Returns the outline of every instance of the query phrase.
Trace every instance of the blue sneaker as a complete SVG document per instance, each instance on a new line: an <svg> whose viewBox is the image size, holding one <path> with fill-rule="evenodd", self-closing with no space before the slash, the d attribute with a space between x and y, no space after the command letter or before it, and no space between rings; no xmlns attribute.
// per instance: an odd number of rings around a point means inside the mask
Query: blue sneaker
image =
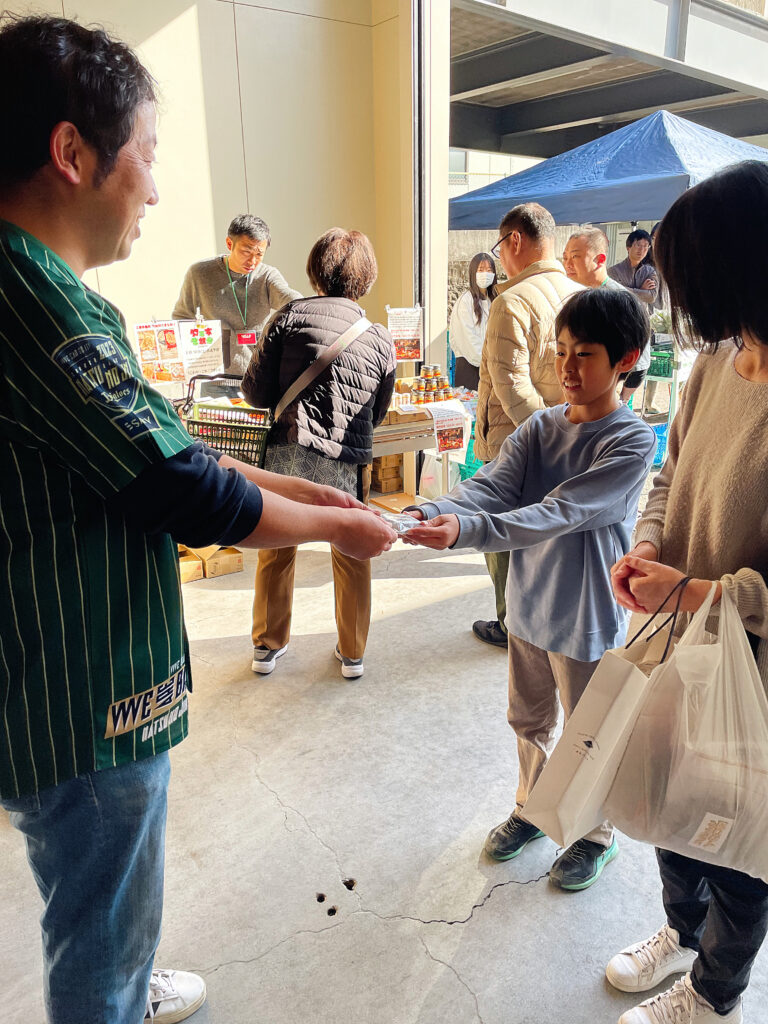
<svg viewBox="0 0 768 1024"><path fill-rule="evenodd" d="M557 858L549 872L549 877L554 884L567 891L578 891L588 888L597 881L604 867L618 855L618 846L615 837L607 848L601 844L585 839L578 840L569 847Z"/></svg>

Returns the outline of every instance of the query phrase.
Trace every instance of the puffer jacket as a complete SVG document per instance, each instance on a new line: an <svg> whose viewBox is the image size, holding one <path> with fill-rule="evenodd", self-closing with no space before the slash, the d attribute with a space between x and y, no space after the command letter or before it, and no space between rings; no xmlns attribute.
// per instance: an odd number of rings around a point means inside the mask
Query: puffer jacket
<svg viewBox="0 0 768 1024"><path fill-rule="evenodd" d="M541 260L532 264L505 285L491 306L481 360L474 448L476 457L488 462L497 456L506 437L535 411L562 402L563 397L554 369L554 323L560 307L569 296L583 287L567 277L561 263L556 260Z"/></svg>
<svg viewBox="0 0 768 1024"><path fill-rule="evenodd" d="M395 350L390 334L381 324L374 324L346 348L288 407L269 432L268 443L296 443L328 457L355 464L368 464L372 457L373 428L385 417L393 391L396 366ZM256 347L242 383L243 393L253 406L274 409L290 386L341 334L365 313L354 301L335 297L318 296L291 301L269 321Z"/></svg>

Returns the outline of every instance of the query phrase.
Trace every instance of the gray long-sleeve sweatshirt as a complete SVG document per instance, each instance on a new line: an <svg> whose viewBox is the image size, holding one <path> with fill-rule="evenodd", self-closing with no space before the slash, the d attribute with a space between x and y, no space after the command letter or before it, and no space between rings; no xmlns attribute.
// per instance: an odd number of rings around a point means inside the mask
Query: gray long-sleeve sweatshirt
<svg viewBox="0 0 768 1024"><path fill-rule="evenodd" d="M460 533L454 547L511 552L507 591L507 626L509 633L545 650L560 653L580 661L593 661L624 642L627 618L614 599L610 582L610 567L629 550L639 499L657 445L653 430L625 406L594 422L574 424L567 417L567 404L535 412L503 443L499 456L443 498L420 506L426 517L453 513L459 517Z"/></svg>
<svg viewBox="0 0 768 1024"><path fill-rule="evenodd" d="M269 316L288 302L301 297L301 293L289 287L281 273L272 266L262 263L248 275L231 272L234 291L227 272L226 257L219 256L193 264L187 271L172 315L174 319L194 319L198 307L205 319L221 320L225 371L242 377L249 364L255 345L238 343L238 335L252 334L256 343ZM247 294L247 317L244 325L241 313L246 313L246 290Z"/></svg>

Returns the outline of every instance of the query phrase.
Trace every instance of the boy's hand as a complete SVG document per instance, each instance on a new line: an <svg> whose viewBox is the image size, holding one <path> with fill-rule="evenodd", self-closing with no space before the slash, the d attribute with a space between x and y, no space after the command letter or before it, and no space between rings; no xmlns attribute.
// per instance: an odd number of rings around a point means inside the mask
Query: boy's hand
<svg viewBox="0 0 768 1024"><path fill-rule="evenodd" d="M640 542L629 554L624 556L614 564L611 570L611 582L615 598L619 604L633 612L642 613L646 610L638 603L630 587L630 579L638 572L628 560L633 557L640 558L650 562L658 561L658 552L655 546L649 542Z"/></svg>
<svg viewBox="0 0 768 1024"><path fill-rule="evenodd" d="M440 550L451 547L458 539L460 531L458 516L452 514L447 515L441 515L425 522L423 526L415 527L403 535L402 539L407 543Z"/></svg>

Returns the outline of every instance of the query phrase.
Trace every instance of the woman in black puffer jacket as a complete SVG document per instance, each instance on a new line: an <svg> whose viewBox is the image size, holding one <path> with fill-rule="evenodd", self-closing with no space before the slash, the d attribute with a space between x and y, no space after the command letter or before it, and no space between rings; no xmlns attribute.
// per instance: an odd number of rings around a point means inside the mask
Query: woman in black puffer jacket
<svg viewBox="0 0 768 1024"><path fill-rule="evenodd" d="M287 406L269 433L265 469L336 487L367 501L374 429L387 413L394 385L396 362L392 338L384 327L374 323L355 339ZM375 282L378 270L372 245L363 233L332 228L315 243L308 258L307 273L316 297L291 301L273 316L263 332L243 381L243 393L252 405L274 409L291 386L342 334L365 315L357 302ZM287 648L290 630L296 548L259 551L252 633L254 647L253 670L267 675ZM336 651L345 678L361 677L371 609L370 562L351 559L332 548L338 643Z"/></svg>

